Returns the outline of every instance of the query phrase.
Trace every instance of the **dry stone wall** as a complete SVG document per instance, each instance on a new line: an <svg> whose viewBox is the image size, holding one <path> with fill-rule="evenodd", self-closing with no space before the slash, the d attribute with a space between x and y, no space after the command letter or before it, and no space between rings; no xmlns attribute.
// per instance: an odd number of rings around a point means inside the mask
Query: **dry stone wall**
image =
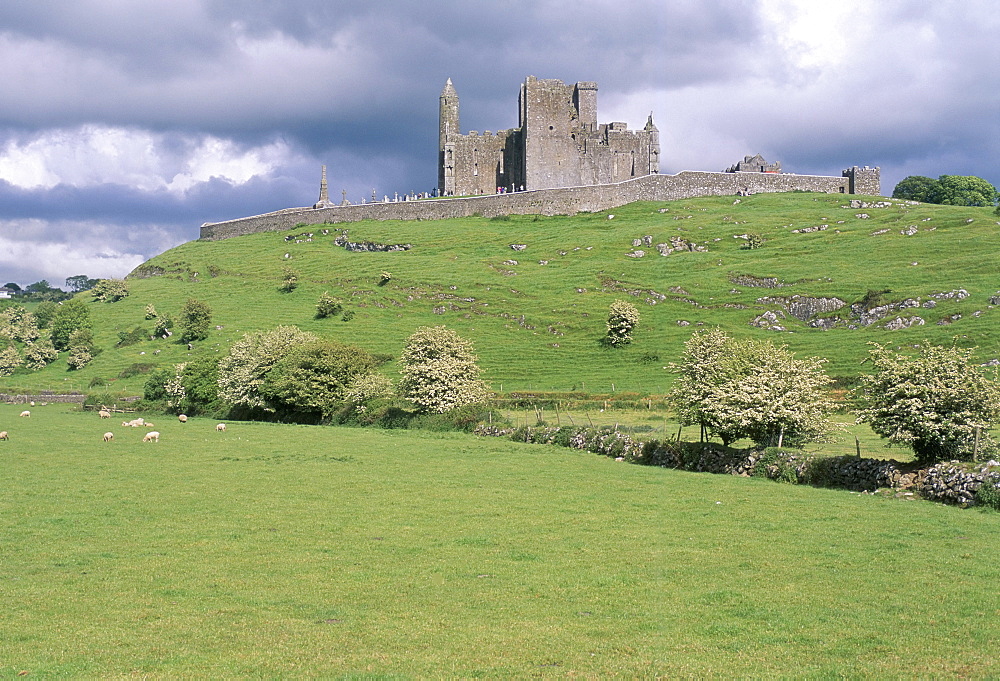
<svg viewBox="0 0 1000 681"><path fill-rule="evenodd" d="M222 222L202 224L201 239L216 240L260 232L292 229L301 224L332 224L370 220L431 220L480 215L487 217L515 214L568 215L580 212L596 212L613 209L636 201L664 201L702 196L804 191L831 193L849 193L852 178L844 177L735 172L729 173L686 171L673 175L650 175L618 183L520 192L475 197L371 203L321 208L295 208Z"/></svg>

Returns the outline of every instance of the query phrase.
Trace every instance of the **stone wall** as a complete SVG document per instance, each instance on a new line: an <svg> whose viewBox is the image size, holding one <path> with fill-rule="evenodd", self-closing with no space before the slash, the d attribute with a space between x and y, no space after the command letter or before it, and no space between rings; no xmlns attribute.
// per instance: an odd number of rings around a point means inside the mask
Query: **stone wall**
<svg viewBox="0 0 1000 681"><path fill-rule="evenodd" d="M41 403L84 403L86 396L82 394L33 394L29 395L25 394L18 395L10 394L0 394L0 402L15 404L28 404L32 402Z"/></svg>
<svg viewBox="0 0 1000 681"><path fill-rule="evenodd" d="M292 229L301 224L332 224L370 220L431 220L480 215L486 217L514 214L569 215L610 210L635 201L663 201L705 196L800 191L849 194L853 177L817 176L786 174L684 171L675 175L650 175L614 184L560 188L474 197L374 203L324 208L295 208L222 222L202 224L201 239L216 240L260 232ZM866 186L877 191L870 177L866 176Z"/></svg>

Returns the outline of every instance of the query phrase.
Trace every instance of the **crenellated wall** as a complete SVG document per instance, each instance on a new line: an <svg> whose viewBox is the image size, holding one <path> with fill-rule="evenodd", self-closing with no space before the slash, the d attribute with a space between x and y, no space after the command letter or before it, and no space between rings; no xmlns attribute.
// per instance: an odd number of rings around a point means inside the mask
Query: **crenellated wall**
<svg viewBox="0 0 1000 681"><path fill-rule="evenodd" d="M512 214L570 215L580 212L595 212L612 209L637 201L662 201L707 196L803 191L849 194L854 185L862 186L870 195L879 195L878 169L856 168L845 170L843 177L761 173L684 171L675 175L649 175L613 184L582 186L471 197L373 203L321 208L293 208L261 215L201 225L201 239L216 240L260 232L292 229L301 224L331 224L369 220L431 220L478 215L489 217ZM863 181L854 178L863 172Z"/></svg>

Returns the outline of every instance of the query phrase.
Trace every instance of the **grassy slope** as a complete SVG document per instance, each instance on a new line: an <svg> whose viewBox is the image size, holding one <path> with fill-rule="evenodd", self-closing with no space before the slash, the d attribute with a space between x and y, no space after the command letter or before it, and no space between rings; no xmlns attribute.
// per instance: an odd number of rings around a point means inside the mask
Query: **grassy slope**
<svg viewBox="0 0 1000 681"><path fill-rule="evenodd" d="M156 420L161 442L141 444L141 432L60 406L36 407L30 419L17 418L18 407L0 404L0 428L11 431L11 441L0 443L5 482L0 502L0 674L69 677L253 677L400 674L418 677L651 676L990 677L1000 673L994 645L1000 634L997 547L1000 536L997 514L752 480L628 466L595 455L461 435L244 423L217 434L211 421ZM107 428L117 433L114 443L100 442Z"/></svg>
<svg viewBox="0 0 1000 681"><path fill-rule="evenodd" d="M696 324L719 325L733 334L771 337L801 353L828 357L833 376L856 376L870 340L905 345L922 339L976 345L981 361L1000 356L996 317L987 300L1000 286L994 254L1000 250L1000 231L990 209L922 205L858 210L845 207L845 196L795 194L749 196L736 205L727 196L633 205L607 213L559 217L512 216L508 221L473 218L428 222L355 223L349 226L351 240L414 244L408 253L347 253L314 227L213 242L190 242L154 258L148 263L168 269L167 275L131 281L132 296L116 304L93 304L99 344L110 349L119 331L152 324L142 319L146 303L174 315L189 295L207 301L215 311L214 323L223 326L191 352L171 341L148 342L121 350L107 349L84 371L66 373L64 359L41 373L5 378L0 387L84 388L95 375L110 380L129 364L140 361L177 362L198 354L222 352L245 332L288 323L396 356L417 325L447 324L475 342L487 378L497 390L628 391L661 394L670 384L665 365L677 357ZM822 331L789 319L787 334L754 329L747 323L764 309L755 302L763 295L836 296L853 303L871 289L891 289L889 301L966 288L973 295L962 302L941 301L936 308L908 311L923 316L928 325L892 332L876 328ZM633 346L613 351L600 346L609 304L618 297L638 302L642 318ZM708 252L659 256L652 247L642 259L627 258L633 239L649 234L656 244L676 235L708 245ZM357 315L351 322L312 319L316 300L325 291L342 298ZM734 273L776 277L795 285L778 289L746 288L729 281ZM287 295L276 290L285 265L299 272L301 287ZM743 251L734 235L755 230L768 240L761 249ZM618 289L655 291L669 298L652 306ZM141 389L141 376L114 385L127 393ZM312 231L313 242L285 243L284 236ZM827 224L827 231L792 235L791 229ZM947 326L935 325L942 317L961 313L962 320ZM376 285L382 270L393 273L387 286ZM921 230L911 237L899 233L910 224ZM525 252L514 252L509 245L527 244ZM672 295L672 287L682 287L689 295ZM222 271L210 277L210 265Z"/></svg>

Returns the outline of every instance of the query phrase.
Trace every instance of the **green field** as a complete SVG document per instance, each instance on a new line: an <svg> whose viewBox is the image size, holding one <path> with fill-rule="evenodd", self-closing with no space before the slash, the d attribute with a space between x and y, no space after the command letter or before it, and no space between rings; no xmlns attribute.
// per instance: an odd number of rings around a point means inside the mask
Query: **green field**
<svg viewBox="0 0 1000 681"><path fill-rule="evenodd" d="M666 366L677 358L694 329L719 325L731 335L772 338L803 354L827 357L829 372L847 386L862 370L870 340L901 346L925 340L979 347L975 357L981 363L1000 356L997 310L988 302L1000 286L994 254L1000 251L1000 230L991 209L895 203L889 208L852 209L841 195L794 193L745 197L735 206L733 197L712 197L660 203L639 203L603 213L556 217L522 216L403 222L365 222L346 225L351 240L413 245L407 252L352 253L333 245L338 225L304 226L288 232L265 233L216 242L191 242L161 254L139 269L150 278L130 277L131 296L114 304L90 302L100 354L83 371L66 371L65 355L45 370L0 379L0 389L87 390L94 381L119 394L140 393L145 376L119 377L131 364L172 364L205 354L219 355L246 332L287 323L397 358L407 337L419 326L445 324L475 342L486 379L496 391L576 392L609 395L628 391L643 395L663 395L672 381ZM965 300L940 299L934 308L910 308L898 314L920 316L926 324L893 332L876 326L824 331L788 317L785 333L754 328L748 322L774 305L757 302L762 296L836 296L851 304L872 291L881 291L885 303L959 290L969 291ZM205 301L214 309L211 337L189 349L169 338L115 349L118 333L152 325L144 316L146 304L175 317L189 296ZM616 350L601 346L609 306L616 298L635 301L642 316L633 345ZM655 247L640 246L646 257L632 259L633 240L648 235L656 245L681 236L709 250L658 256ZM325 291L339 298L354 315L350 321L314 319L316 301ZM765 289L738 283L738 275L775 278L786 286ZM278 291L285 266L297 272L300 284L291 294ZM766 240L761 248L744 251L739 234L758 232ZM388 282L379 286L382 271L392 274ZM396 367L391 361L384 370L392 376ZM792 232L827 225L823 231ZM900 233L914 225L916 234Z"/></svg>
<svg viewBox="0 0 1000 681"><path fill-rule="evenodd" d="M992 677L1000 674L995 642L1000 638L1000 566L995 558L1000 532L998 514L746 479L631 466L582 452L455 434L244 423L216 433L215 422L196 418L185 424L151 414L162 441L143 444L141 431L59 405L33 407L31 418L18 418L19 406L0 405L0 429L11 433L0 445L3 485L0 512L0 675L40 677L520 677L607 676ZM105 429L116 433L113 443L100 441Z"/></svg>

